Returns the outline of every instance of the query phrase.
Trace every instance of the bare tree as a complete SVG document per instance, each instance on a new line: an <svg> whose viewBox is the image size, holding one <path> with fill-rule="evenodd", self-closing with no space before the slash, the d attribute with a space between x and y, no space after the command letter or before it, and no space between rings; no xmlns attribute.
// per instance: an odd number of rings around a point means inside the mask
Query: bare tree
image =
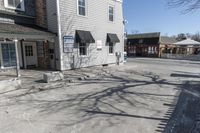
<svg viewBox="0 0 200 133"><path fill-rule="evenodd" d="M134 34L139 34L140 33L139 30L131 30L131 33Z"/></svg>
<svg viewBox="0 0 200 133"><path fill-rule="evenodd" d="M200 0L168 0L168 6L174 8L179 7L183 7L184 8L183 13L187 13L192 11L197 10L200 8Z"/></svg>
<svg viewBox="0 0 200 133"><path fill-rule="evenodd" d="M186 39L189 38L190 38L196 41L200 42L200 32L196 32L195 34L189 33L179 33L181 34L170 36L176 39L177 41L181 41Z"/></svg>
<svg viewBox="0 0 200 133"><path fill-rule="evenodd" d="M194 36L193 34L191 38L196 41L200 42L200 32L195 33Z"/></svg>
<svg viewBox="0 0 200 133"><path fill-rule="evenodd" d="M192 38L193 34L189 33L185 33L186 38Z"/></svg>
<svg viewBox="0 0 200 133"><path fill-rule="evenodd" d="M187 38L186 34L182 33L181 33L177 35L176 39L177 41L181 41L187 39Z"/></svg>

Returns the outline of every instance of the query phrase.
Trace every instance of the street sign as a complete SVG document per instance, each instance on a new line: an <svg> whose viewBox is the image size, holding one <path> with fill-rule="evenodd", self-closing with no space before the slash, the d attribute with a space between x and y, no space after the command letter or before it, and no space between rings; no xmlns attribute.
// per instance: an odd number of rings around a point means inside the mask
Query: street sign
<svg viewBox="0 0 200 133"><path fill-rule="evenodd" d="M103 45L102 40L97 40L97 48L98 50L102 50Z"/></svg>

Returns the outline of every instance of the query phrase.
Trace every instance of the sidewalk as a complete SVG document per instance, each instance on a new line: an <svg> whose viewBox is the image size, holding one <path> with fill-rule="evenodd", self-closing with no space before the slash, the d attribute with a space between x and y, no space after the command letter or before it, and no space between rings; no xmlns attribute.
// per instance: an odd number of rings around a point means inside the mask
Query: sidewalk
<svg viewBox="0 0 200 133"><path fill-rule="evenodd" d="M45 70L20 70L21 76L22 77L17 78L16 76L16 72L14 69L9 71L0 72L0 83L2 87L6 85L3 84L7 84L11 85L7 88L9 91L12 87L13 90L14 85L16 85L15 81L17 80L19 81L20 79L21 87L22 88L44 87L48 84L43 81L43 74L52 72L56 72L55 71ZM112 67L91 67L89 68L84 68L73 70L64 71L62 72L64 75L64 80L62 81L60 81L48 83L49 85L61 82L72 83L88 79L95 78L109 74L109 69L110 71ZM17 88L19 88L19 84L17 84ZM6 89L0 89L2 90L0 91L4 90Z"/></svg>

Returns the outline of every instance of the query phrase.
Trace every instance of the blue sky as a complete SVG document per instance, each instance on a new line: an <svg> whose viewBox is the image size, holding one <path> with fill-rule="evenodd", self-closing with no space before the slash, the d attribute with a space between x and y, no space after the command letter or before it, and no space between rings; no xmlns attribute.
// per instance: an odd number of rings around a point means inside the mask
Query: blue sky
<svg viewBox="0 0 200 133"><path fill-rule="evenodd" d="M136 30L140 32L140 33L147 32L160 32L164 35L175 35L179 33L195 33L199 31L200 31L200 10L191 13L185 14L181 13L182 9L180 8L169 8L167 5L167 0L124 0L124 16L127 21L128 19L128 24L126 24L126 30L130 33Z"/></svg>

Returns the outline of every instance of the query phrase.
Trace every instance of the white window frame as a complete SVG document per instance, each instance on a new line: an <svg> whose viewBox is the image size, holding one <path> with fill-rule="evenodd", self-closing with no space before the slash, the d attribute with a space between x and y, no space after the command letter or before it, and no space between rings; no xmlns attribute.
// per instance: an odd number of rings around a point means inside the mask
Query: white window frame
<svg viewBox="0 0 200 133"><path fill-rule="evenodd" d="M159 53L157 51L157 47L154 47L155 53L155 54Z"/></svg>
<svg viewBox="0 0 200 133"><path fill-rule="evenodd" d="M108 21L110 22L114 22L115 20L115 7L114 6L109 4L108 7ZM114 8L113 9L113 15L112 13L113 17L113 21L110 20L110 7Z"/></svg>
<svg viewBox="0 0 200 133"><path fill-rule="evenodd" d="M88 13L87 12L87 0L85 0L85 15L79 14L80 13L79 10L79 0L77 0L77 15L80 16L86 17Z"/></svg>
<svg viewBox="0 0 200 133"><path fill-rule="evenodd" d="M150 46L148 46L148 53L151 54L152 54L152 47Z"/></svg>
<svg viewBox="0 0 200 133"><path fill-rule="evenodd" d="M13 9L14 10L25 11L25 9L24 0L20 0L21 4L21 8L19 8L11 6L8 5L8 0L4 0L4 4L5 8Z"/></svg>
<svg viewBox="0 0 200 133"><path fill-rule="evenodd" d="M114 55L115 51L115 43L111 42L110 41L108 44L108 54L110 55ZM112 43L113 44L112 49L113 53L110 53L110 46L111 48L110 44Z"/></svg>
<svg viewBox="0 0 200 133"><path fill-rule="evenodd" d="M2 58L0 60L1 61L1 65L0 65L1 69L4 69L4 68L15 68L17 66L17 64L12 66L5 66L5 64L3 60L3 53L2 53L2 44L7 44L7 45L16 45L14 44L16 42L8 41L8 42L0 42L0 46L1 48L0 48L1 50L0 51L1 53L0 53L1 54L0 57ZM10 56L10 54L9 54L9 62L11 58ZM15 54L16 54L16 51L17 50L15 46ZM10 53L10 49L9 49L9 53ZM17 58L17 57L16 58ZM16 60L17 60L17 59Z"/></svg>
<svg viewBox="0 0 200 133"><path fill-rule="evenodd" d="M84 55L80 54L80 45L81 43L78 43L78 45L79 51L78 49L79 53L79 56L85 57L89 55L88 46L89 46L88 43L82 43L84 44L85 44L86 49L85 47L86 52L85 50L86 54Z"/></svg>

